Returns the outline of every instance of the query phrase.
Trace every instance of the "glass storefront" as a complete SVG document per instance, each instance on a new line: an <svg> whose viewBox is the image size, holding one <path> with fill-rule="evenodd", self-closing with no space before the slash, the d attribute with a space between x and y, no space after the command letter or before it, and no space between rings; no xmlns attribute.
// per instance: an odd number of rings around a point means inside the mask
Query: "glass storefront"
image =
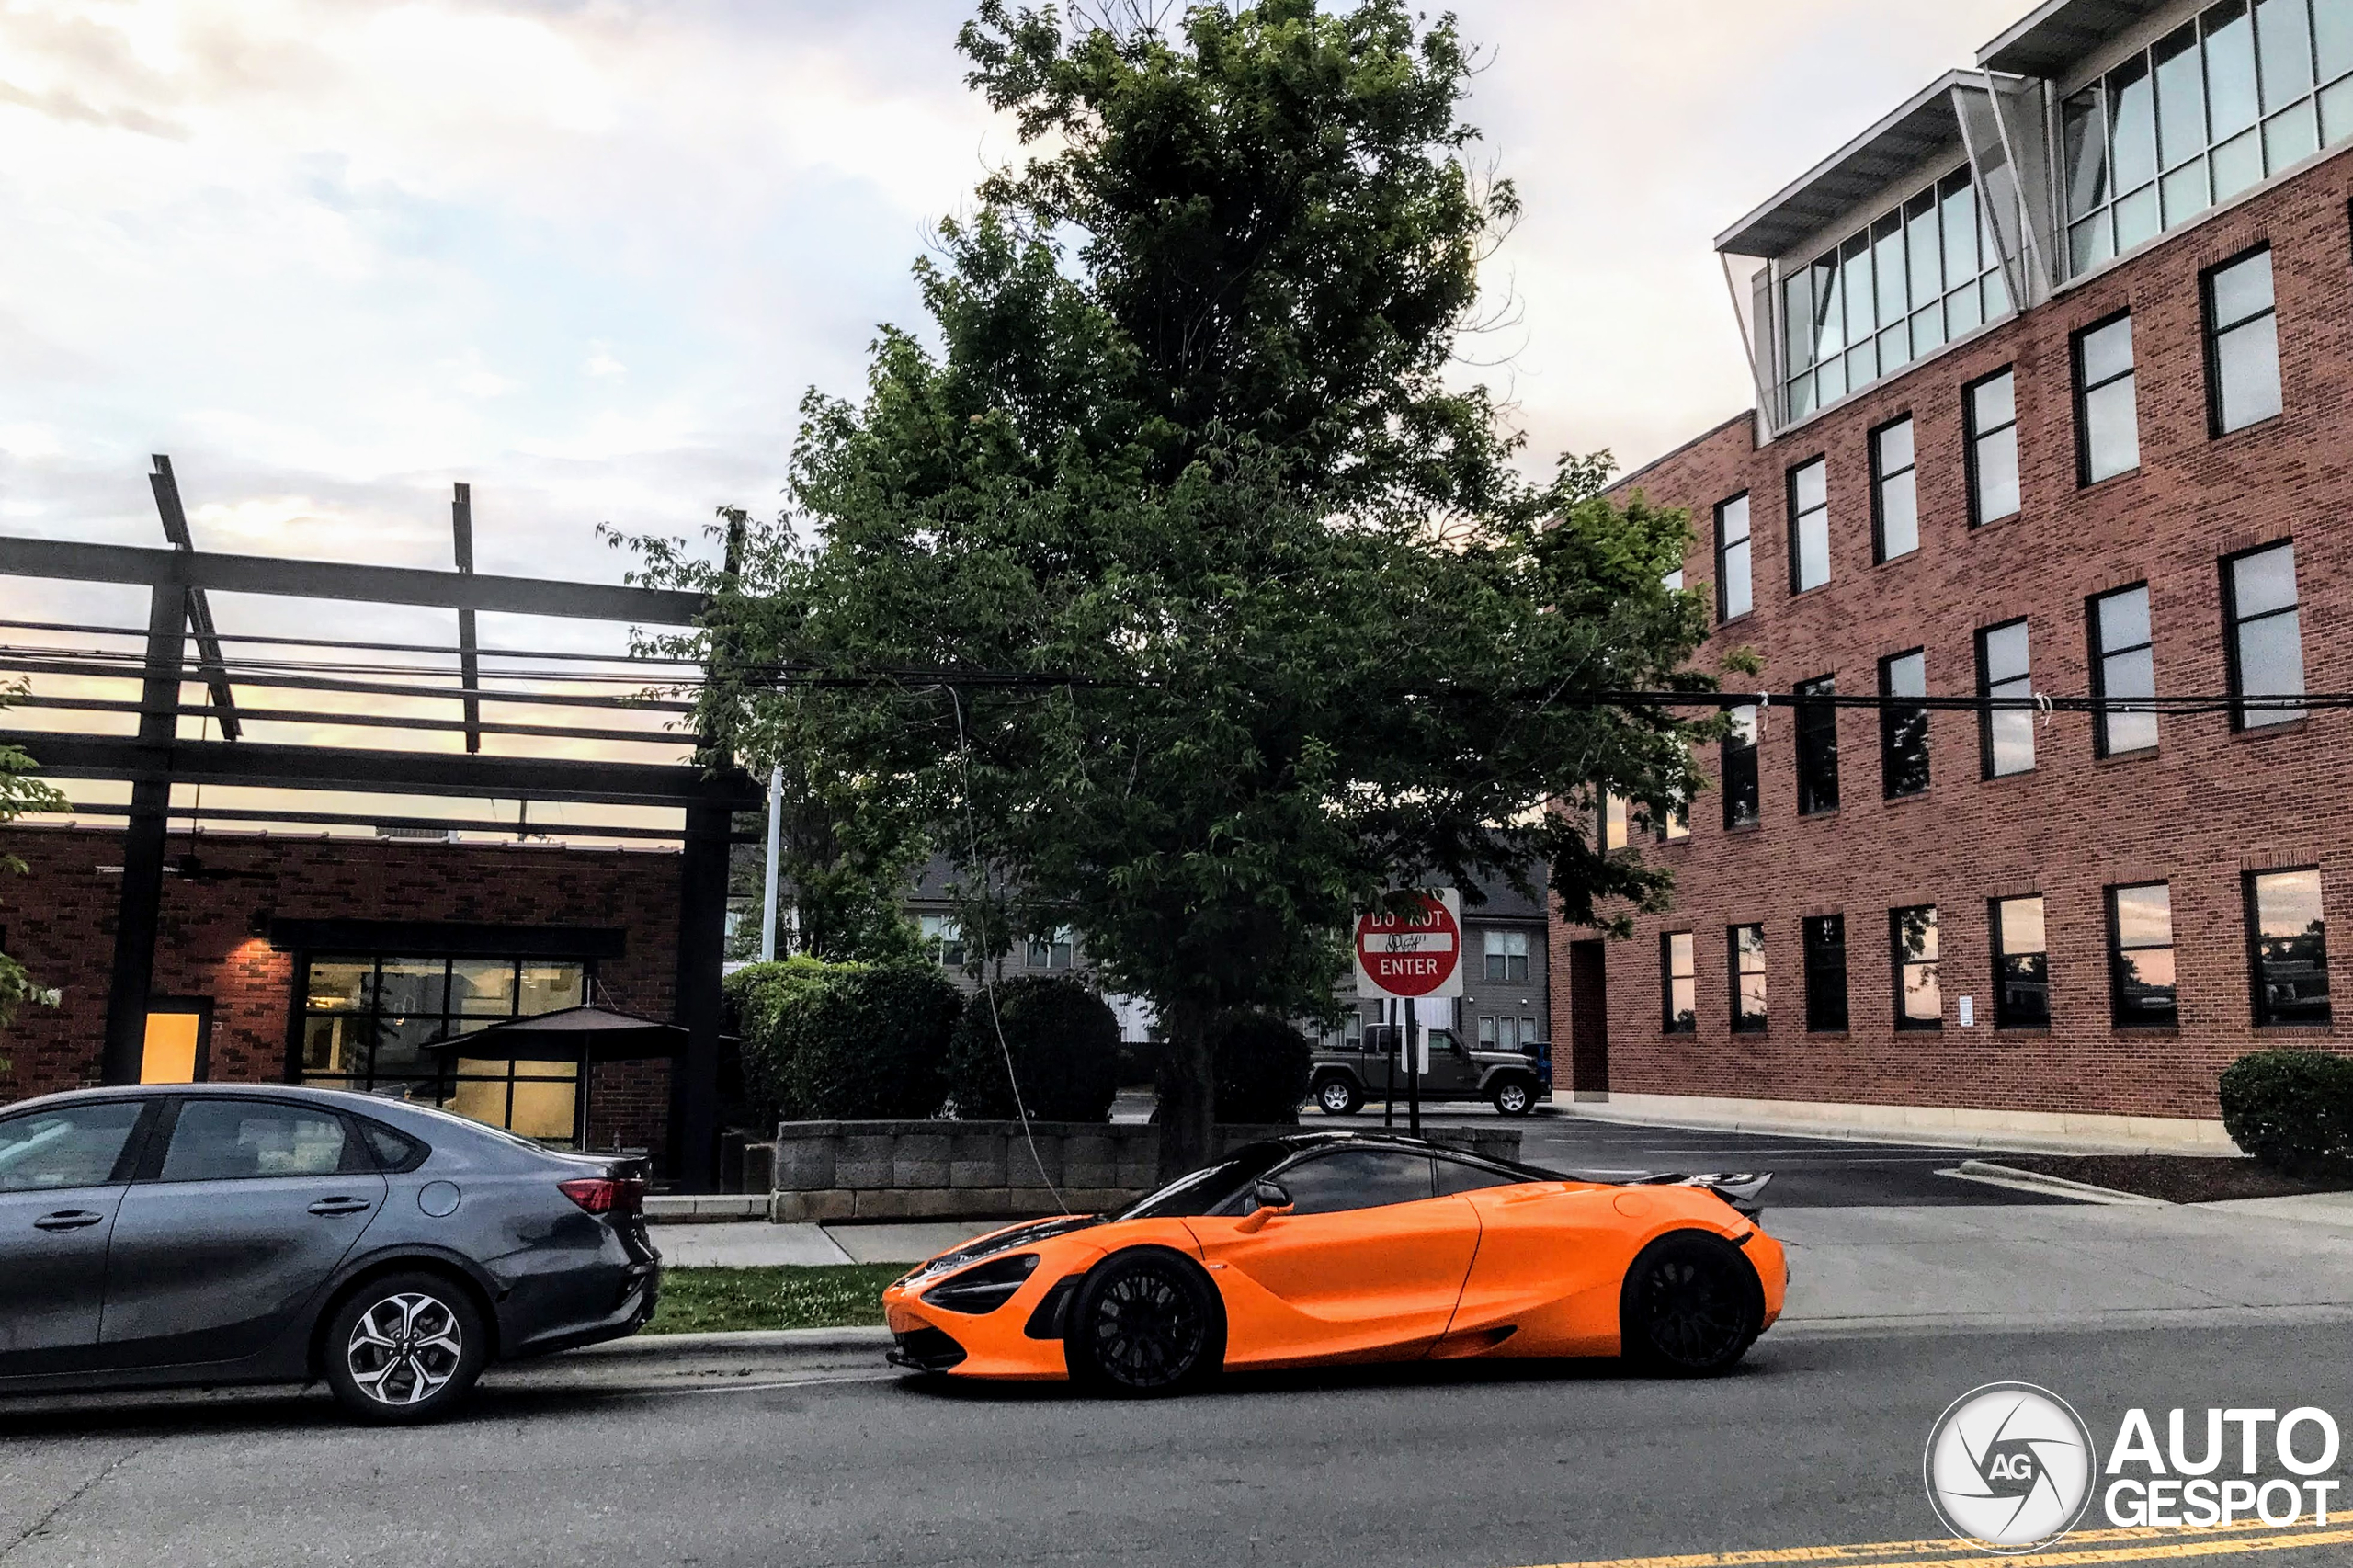
<svg viewBox="0 0 2353 1568"><path fill-rule="evenodd" d="M585 961L473 958L317 957L309 958L301 1029L301 1082L426 1101L532 1138L569 1142L575 1134L579 1071L574 1063L445 1056L424 1049L433 1040L517 1017L544 1014L585 1004L592 968Z"/></svg>

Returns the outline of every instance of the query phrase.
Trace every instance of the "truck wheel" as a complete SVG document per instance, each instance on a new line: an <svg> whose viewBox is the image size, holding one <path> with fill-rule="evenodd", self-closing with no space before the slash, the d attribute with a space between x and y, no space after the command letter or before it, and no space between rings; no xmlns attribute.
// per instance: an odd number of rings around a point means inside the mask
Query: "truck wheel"
<svg viewBox="0 0 2353 1568"><path fill-rule="evenodd" d="M1532 1108L1535 1099L1533 1089L1524 1079L1507 1078L1496 1085L1491 1097L1495 1109L1504 1116L1516 1117L1528 1115Z"/></svg>
<svg viewBox="0 0 2353 1568"><path fill-rule="evenodd" d="M1320 1108L1327 1115L1337 1116L1353 1113L1362 1104L1362 1097L1354 1083L1344 1076L1335 1075L1324 1078L1315 1085L1314 1097Z"/></svg>

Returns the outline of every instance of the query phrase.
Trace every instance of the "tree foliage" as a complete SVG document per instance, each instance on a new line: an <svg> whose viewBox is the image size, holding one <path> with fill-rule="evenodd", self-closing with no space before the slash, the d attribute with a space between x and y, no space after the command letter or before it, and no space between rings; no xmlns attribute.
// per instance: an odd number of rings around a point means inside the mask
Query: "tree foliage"
<svg viewBox="0 0 2353 1568"><path fill-rule="evenodd" d="M1120 1034L1117 1018L1100 996L1084 983L1066 977L1025 976L994 987L994 994L971 997L957 1027L950 1051L950 1091L961 1119L1010 1119L1017 1114L1013 1084L1019 1083L1020 1108L1040 1121L1108 1122L1117 1089ZM1007 1056L1011 1059L1013 1080L1007 1077Z"/></svg>
<svg viewBox="0 0 2353 1568"><path fill-rule="evenodd" d="M66 810L70 802L53 787L31 776L38 765L22 748L0 744L0 823L12 822L28 813ZM6 1027L27 1002L55 1006L59 993L42 985L14 958L0 952L0 1027ZM28 869L20 858L12 855L0 855L0 874L23 875ZM0 689L0 708L26 694L24 682Z"/></svg>
<svg viewBox="0 0 2353 1568"><path fill-rule="evenodd" d="M734 574L698 572L675 547L650 541L652 575L714 594L705 719L744 754L804 756L870 833L916 832L959 859L967 942L985 956L1029 934L1074 926L1108 987L1150 997L1167 1033L1160 1117L1169 1169L1206 1154L1213 1109L1210 1028L1236 1008L1298 1017L1325 1006L1351 917L1402 888L1499 878L1525 886L1540 863L1569 919L1608 922L1665 896L1665 878L1634 854L1597 854L1584 825L1600 787L1663 812L1699 790L1688 743L1708 732L1652 710L1597 706L1595 692L1712 685L1682 667L1707 631L1700 597L1665 588L1689 540L1683 515L1602 498L1607 457L1564 459L1548 483L1521 476L1515 434L1486 391L1449 373L1484 254L1518 212L1510 185L1476 176L1458 112L1472 61L1449 17L1426 26L1394 0L1324 13L1307 0L1195 6L1166 25L1087 26L986 0L960 37L975 87L1017 121L1036 155L987 179L971 217L944 224L915 274L938 341L883 328L860 402L808 396L787 517L751 539Z"/></svg>

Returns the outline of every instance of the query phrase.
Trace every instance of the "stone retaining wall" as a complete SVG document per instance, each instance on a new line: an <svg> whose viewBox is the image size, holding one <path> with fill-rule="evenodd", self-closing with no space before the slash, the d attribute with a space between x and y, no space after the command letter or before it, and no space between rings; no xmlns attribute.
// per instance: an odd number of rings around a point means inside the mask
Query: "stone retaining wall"
<svg viewBox="0 0 2353 1568"><path fill-rule="evenodd" d="M780 1123L775 1147L770 1219L780 1221L883 1219L1022 1217L1056 1210L1049 1181L1072 1211L1086 1212L1122 1206L1159 1186L1158 1128L1144 1124L1032 1123L1029 1138L1016 1121L821 1121ZM1431 1130L1431 1141L1496 1157L1518 1158L1520 1129L1499 1126ZM1221 1151L1259 1139L1302 1131L1295 1127L1228 1126L1218 1129Z"/></svg>

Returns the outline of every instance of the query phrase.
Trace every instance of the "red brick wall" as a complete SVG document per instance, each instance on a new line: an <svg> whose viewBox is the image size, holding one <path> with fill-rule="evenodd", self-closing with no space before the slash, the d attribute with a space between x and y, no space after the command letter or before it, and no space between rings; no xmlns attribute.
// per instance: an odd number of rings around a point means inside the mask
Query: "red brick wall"
<svg viewBox="0 0 2353 1568"><path fill-rule="evenodd" d="M676 853L205 834L199 846L205 866L263 875L200 881L165 878L153 992L161 996L210 996L214 1004L210 1076L217 1081L284 1081L294 957L252 934L270 918L345 918L620 927L627 931L625 955L597 963L599 995L620 1008L666 1019L672 1009L678 870ZM119 894L122 841L117 831L21 826L0 831L0 850L25 861L28 875L0 878L0 916L9 952L63 996L58 1007L28 1006L0 1037L0 1102L97 1082ZM660 1062L603 1068L592 1088L592 1142L660 1147L667 1119L668 1070ZM185 852L187 837L174 834L170 853Z"/></svg>
<svg viewBox="0 0 2353 1568"><path fill-rule="evenodd" d="M2190 1117L2214 1116L2216 1074L2235 1056L2260 1044L2339 1045L2349 1029L2257 1031L2251 1025L2241 876L2248 869L2319 864L2331 913L2353 915L2353 835L2337 798L2353 756L2353 712L2317 711L2300 723L2234 735L2224 714L2164 718L2156 754L2096 760L2089 718L2062 715L2038 733L2034 772L1983 781L1975 715L1941 711L1931 718L1933 787L1916 799L1882 801L1875 714L1840 712L1841 809L1802 820L1796 813L1791 713L1771 709L1761 750L1763 825L1727 835L1716 794L1698 801L1689 840L1643 851L1677 874L1676 913L1644 919L1608 957L1614 1091ZM2290 535L2296 542L2308 690L2353 690L2353 241L2347 210L2353 161L2340 156L2139 256L1757 450L1750 421L1737 421L1627 480L1620 489L1691 509L1697 534L1686 581L1712 585L1712 506L1745 489L1751 498L1756 611L1720 631L1700 663L1744 645L1765 657L1767 675L1730 681L1787 694L1796 682L1835 672L1842 693L1875 692L1880 657L1925 645L1931 693L1973 693L1975 630L2027 615L2036 690L2087 694L2086 597L2145 578L2151 588L2159 692L2220 694L2226 685L2217 558ZM2220 440L2208 439L2198 280L2200 271L2267 239L2274 250L2286 415ZM2142 468L2086 491L2075 488L2069 335L2128 305L2134 312ZM2180 1000L2177 1029L2118 1031L2110 1025L2103 888L2156 879L2172 881ZM1966 525L1961 387L2015 364L2025 507L2019 516L1974 531ZM2046 897L2053 1018L2048 1033L1994 1030L1987 900L2028 892ZM1921 549L1891 563L1873 565L1866 433L1908 412L1915 420ZM1932 902L1940 908L1946 1018L1941 1033L1896 1033L1886 912ZM1833 581L1793 599L1789 585L1785 473L1821 453L1829 459ZM1851 1029L1833 1036L1803 1032L1800 919L1841 911L1847 918ZM1768 1033L1729 1034L1726 925L1765 923L1772 1003ZM1658 937L1694 931L1700 1006L1697 1036L1662 1033ZM2341 923L2333 956L2339 1020L2353 1019L2353 922ZM1956 997L1974 997L1978 1027L1957 1028ZM1569 945L1557 932L1551 951L1564 978Z"/></svg>

